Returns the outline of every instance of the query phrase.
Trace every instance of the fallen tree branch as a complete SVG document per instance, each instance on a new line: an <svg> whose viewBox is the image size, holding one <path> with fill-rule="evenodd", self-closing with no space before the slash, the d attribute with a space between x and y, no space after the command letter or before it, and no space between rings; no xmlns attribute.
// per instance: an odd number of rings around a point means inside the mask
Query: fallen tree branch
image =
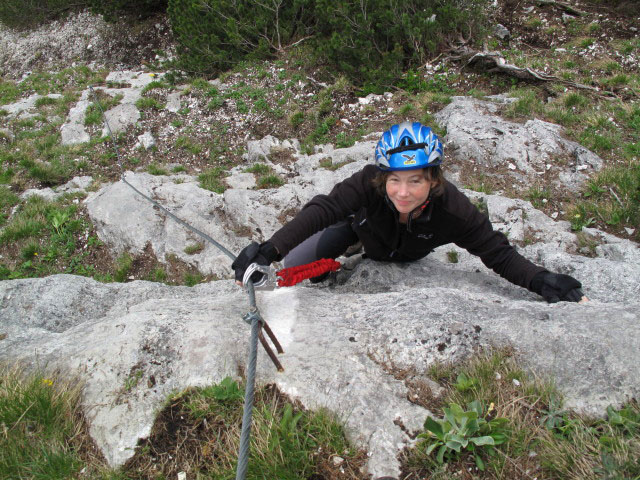
<svg viewBox="0 0 640 480"><path fill-rule="evenodd" d="M490 73L499 72L526 81L554 82L569 86L574 88L588 90L601 94L611 94L608 92L602 92L598 88L570 81L551 75L546 74L529 68L521 68L511 64L506 63L506 61L498 52L474 52L468 59L465 66L482 69ZM465 52L461 52L458 58L462 58L469 55L468 48Z"/></svg>
<svg viewBox="0 0 640 480"><path fill-rule="evenodd" d="M567 3L555 0L537 0L537 4L540 6L549 5L554 6L563 10L572 15L582 16L586 15L586 12L580 10L572 6Z"/></svg>

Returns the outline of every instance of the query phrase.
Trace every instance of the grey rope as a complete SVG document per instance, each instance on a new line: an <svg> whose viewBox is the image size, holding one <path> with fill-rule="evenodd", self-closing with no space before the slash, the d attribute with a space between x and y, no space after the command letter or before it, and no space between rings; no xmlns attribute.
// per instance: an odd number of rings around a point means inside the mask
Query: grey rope
<svg viewBox="0 0 640 480"><path fill-rule="evenodd" d="M248 361L247 378L245 390L244 406L236 475L236 480L245 480L250 451L250 437L254 396L257 359L258 340L263 321L256 304L255 293L253 282L249 279L247 283L247 291L249 296L250 310L243 319L251 324L250 348ZM235 255L211 237L178 217L154 200L143 193L125 179L124 171L115 139L101 104L98 100L96 103L101 112L113 146L121 173L121 180L137 193L177 222L212 244L229 257L232 261L236 259ZM89 86L91 93L95 95L93 87Z"/></svg>

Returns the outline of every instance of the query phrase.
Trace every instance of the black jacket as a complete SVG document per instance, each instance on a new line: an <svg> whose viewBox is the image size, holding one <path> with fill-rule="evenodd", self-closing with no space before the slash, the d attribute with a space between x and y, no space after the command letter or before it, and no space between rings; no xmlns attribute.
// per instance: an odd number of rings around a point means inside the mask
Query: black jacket
<svg viewBox="0 0 640 480"><path fill-rule="evenodd" d="M400 223L398 213L390 200L378 192L372 182L378 171L375 166L370 165L336 185L328 195L318 195L308 202L294 219L276 232L270 240L283 257L293 248L318 231L353 215L352 227L362 242L367 256L376 260L402 262L417 260L426 256L435 248L449 243L453 243L479 257L486 266L514 284L528 288L534 275L545 269L534 264L518 253L503 234L493 229L486 215L482 214L454 185L446 181L443 194L432 198L421 215L405 224Z"/></svg>

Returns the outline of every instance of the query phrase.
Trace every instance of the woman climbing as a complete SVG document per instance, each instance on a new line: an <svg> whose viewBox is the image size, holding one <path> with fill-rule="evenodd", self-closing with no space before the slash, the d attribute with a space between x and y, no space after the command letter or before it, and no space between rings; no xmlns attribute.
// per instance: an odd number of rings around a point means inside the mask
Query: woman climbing
<svg viewBox="0 0 640 480"><path fill-rule="evenodd" d="M377 261L408 262L422 259L437 247L452 243L479 257L486 266L510 282L541 295L547 302L580 301L583 296L580 282L568 275L554 273L534 264L519 254L502 233L493 229L488 217L479 211L464 194L444 178L441 168L443 147L436 134L428 127L418 122L407 122L393 126L382 135L375 149L375 162L334 186L329 195L317 195L289 222L262 244L254 242L242 250L232 265L237 283L241 285L244 273L251 264L267 265L283 259L286 268L309 263L322 258L337 258L355 244L361 243L366 257ZM260 279L261 273L257 272L251 277L254 282ZM311 281L320 281L324 278L316 278Z"/></svg>

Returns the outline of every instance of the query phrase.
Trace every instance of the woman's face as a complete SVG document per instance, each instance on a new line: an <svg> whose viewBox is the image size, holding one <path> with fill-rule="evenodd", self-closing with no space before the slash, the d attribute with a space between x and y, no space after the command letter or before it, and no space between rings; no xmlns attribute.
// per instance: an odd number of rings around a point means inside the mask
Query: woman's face
<svg viewBox="0 0 640 480"><path fill-rule="evenodd" d="M425 178L422 169L417 169L391 172L387 178L386 185L386 193L400 214L408 214L427 200L432 186L432 183Z"/></svg>

